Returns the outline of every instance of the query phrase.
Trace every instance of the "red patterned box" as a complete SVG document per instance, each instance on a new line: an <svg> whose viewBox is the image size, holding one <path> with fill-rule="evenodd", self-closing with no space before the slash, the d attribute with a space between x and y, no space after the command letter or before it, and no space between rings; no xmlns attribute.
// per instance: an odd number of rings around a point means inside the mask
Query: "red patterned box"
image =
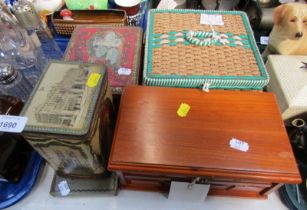
<svg viewBox="0 0 307 210"><path fill-rule="evenodd" d="M65 57L65 61L81 61L86 63L103 64L107 67L109 81L109 85L111 86L113 94L121 94L123 87L131 84L133 85L138 84L141 55L142 35L142 28L134 27L99 26L95 25L96 26L80 26L75 29L73 33L70 41L66 50Z"/></svg>

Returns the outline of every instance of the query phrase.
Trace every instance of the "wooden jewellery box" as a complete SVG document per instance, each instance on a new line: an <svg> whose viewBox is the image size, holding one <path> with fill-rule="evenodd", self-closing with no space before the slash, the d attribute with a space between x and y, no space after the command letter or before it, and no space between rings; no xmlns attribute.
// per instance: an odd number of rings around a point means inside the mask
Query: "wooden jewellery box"
<svg viewBox="0 0 307 210"><path fill-rule="evenodd" d="M196 89L166 88L142 86L131 86L126 88L122 96L108 168L118 174L122 187L130 189L138 189L160 191L168 191L172 181L192 182L197 177L203 184L210 184L209 194L214 195L266 198L269 193L277 189L285 183L300 183L301 179L291 147L274 95L271 93L243 91L227 91L217 90L206 93Z"/></svg>
<svg viewBox="0 0 307 210"><path fill-rule="evenodd" d="M32 146L52 167L59 175L82 177L101 176L106 170L106 164L111 143L112 129L112 112L113 110L111 93L108 85L107 74L104 66L98 65L75 63L56 61L52 61L46 68L39 81L22 111L21 115L29 117L23 134L25 138Z"/></svg>

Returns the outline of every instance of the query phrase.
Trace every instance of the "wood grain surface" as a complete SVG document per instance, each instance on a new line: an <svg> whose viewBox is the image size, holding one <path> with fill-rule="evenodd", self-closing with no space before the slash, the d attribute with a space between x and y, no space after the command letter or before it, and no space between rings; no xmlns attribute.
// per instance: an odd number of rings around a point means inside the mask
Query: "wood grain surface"
<svg viewBox="0 0 307 210"><path fill-rule="evenodd" d="M300 183L301 179L275 97L272 93L244 91L226 91L218 90L207 93L194 89L169 88L138 86L130 86L125 89L121 101L108 169L119 171L129 171L162 174L175 174L195 176L229 177L237 179L250 179L272 183ZM233 137L249 143L249 150L244 152L230 148L229 143ZM191 108L187 116L182 118L177 115L177 110L182 102L189 104Z"/></svg>

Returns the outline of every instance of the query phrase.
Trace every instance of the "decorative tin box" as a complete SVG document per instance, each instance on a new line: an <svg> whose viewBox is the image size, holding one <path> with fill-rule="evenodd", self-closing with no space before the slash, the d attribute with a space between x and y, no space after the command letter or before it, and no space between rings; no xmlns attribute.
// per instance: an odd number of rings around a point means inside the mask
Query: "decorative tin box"
<svg viewBox="0 0 307 210"><path fill-rule="evenodd" d="M143 79L144 85L183 87L189 87L196 88L201 87L205 84L211 88L234 89L262 89L268 82L268 76L261 57L257 48L249 22L245 13L236 11L215 11L193 10L151 10L149 15L148 30L146 41L145 57Z"/></svg>
<svg viewBox="0 0 307 210"><path fill-rule="evenodd" d="M266 64L271 80L268 86L268 90L275 93L282 113L282 119L286 120L303 113L307 111L307 56L297 56L275 55L270 55Z"/></svg>
<svg viewBox="0 0 307 210"><path fill-rule="evenodd" d="M65 54L65 60L72 61L81 61L90 63L103 64L107 67L109 81L113 94L121 94L123 87L132 84L138 84L141 55L142 36L142 32L141 28L135 27L118 27L96 26L81 26L76 28L71 38Z"/></svg>
<svg viewBox="0 0 307 210"><path fill-rule="evenodd" d="M112 133L111 123L112 101L112 97L108 85L107 74L103 65L97 65L52 61L48 65L22 111L21 115L28 117L27 123L23 133L25 138L46 160L56 171L59 175L76 176L80 177L85 176L92 176L103 174L106 170L105 166L108 156Z"/></svg>

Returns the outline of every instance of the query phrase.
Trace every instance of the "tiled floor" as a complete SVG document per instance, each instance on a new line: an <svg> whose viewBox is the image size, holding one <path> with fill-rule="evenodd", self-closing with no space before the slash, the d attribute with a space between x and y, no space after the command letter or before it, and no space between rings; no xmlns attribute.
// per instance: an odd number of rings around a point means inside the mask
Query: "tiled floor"
<svg viewBox="0 0 307 210"><path fill-rule="evenodd" d="M280 200L277 193L273 193L270 195L268 200L244 199L235 198L215 197L211 196L207 197L206 201L202 203L195 203L175 201L168 200L165 196L159 193L132 191L122 190L117 197L103 197L98 195L81 197L75 197L55 198L49 195L49 190L53 176L54 171L47 165L42 172L41 176L36 186L26 198L8 209L9 210L88 210L165 210L244 210L285 210L287 209Z"/></svg>

